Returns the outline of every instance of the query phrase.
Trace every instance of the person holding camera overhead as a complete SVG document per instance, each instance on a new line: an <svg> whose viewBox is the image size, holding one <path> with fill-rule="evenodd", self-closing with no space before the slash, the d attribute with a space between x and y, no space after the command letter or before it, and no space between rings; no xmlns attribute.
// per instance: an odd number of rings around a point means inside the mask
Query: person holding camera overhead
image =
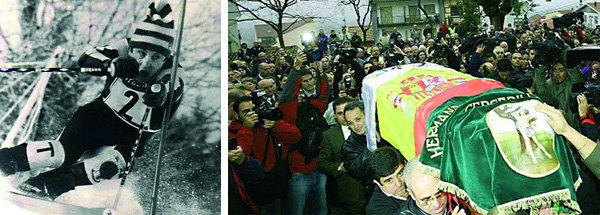
<svg viewBox="0 0 600 215"><path fill-rule="evenodd" d="M286 214L302 214L306 205L309 214L327 214L327 210L325 190L326 176L317 171L316 161L319 154L323 131L327 130L329 127L322 115L326 108L329 96L328 81L327 75L323 73L320 68L315 75L308 70L305 63L307 56L300 54L295 59L294 66L289 75L281 96L279 102L279 107L283 112L283 120L298 127L302 137L298 143L294 144L290 150L289 159L290 169L292 176L289 182L289 189Z"/></svg>

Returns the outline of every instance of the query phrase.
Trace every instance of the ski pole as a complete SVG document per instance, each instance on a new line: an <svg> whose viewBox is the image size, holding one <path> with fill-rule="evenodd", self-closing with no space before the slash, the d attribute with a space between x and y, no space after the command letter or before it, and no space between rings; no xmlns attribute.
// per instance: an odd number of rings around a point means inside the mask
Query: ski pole
<svg viewBox="0 0 600 215"><path fill-rule="evenodd" d="M160 171L162 156L162 144L165 140L168 127L168 123L170 118L170 114L172 107L172 103L174 98L175 84L178 81L177 72L179 56L182 38L182 33L184 25L185 8L186 4L186 0L181 0L181 8L179 28L177 30L176 44L174 58L173 62L171 79L169 85L169 94L167 108L163 115L163 119L161 129L161 133L158 151L154 181L153 188L152 198L152 202L150 214L152 215L156 214L157 202L158 198L158 194L160 175Z"/></svg>
<svg viewBox="0 0 600 215"><path fill-rule="evenodd" d="M121 179L118 191L113 205L113 209L116 209L119 201L123 186L124 186L127 177L130 172L131 172L135 156L136 153L143 134L143 130L145 126L147 123L148 116L152 108L151 107L147 107L143 116L139 131L138 136L134 144L134 147L132 151L130 161L127 166L122 178ZM155 86L159 86L157 84L153 84L151 88L152 91L155 92Z"/></svg>
<svg viewBox="0 0 600 215"><path fill-rule="evenodd" d="M82 67L75 67L71 68L0 68L0 72L10 73L11 72L18 72L22 73L35 72L64 72L83 73L87 73L93 75L104 75L109 74L110 70L109 68L102 68Z"/></svg>

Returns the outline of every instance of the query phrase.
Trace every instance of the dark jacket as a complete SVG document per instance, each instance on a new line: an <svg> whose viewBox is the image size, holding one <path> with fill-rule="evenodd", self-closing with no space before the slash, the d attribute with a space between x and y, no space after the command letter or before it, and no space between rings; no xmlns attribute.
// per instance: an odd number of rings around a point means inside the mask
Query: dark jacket
<svg viewBox="0 0 600 215"><path fill-rule="evenodd" d="M557 108L566 112L565 119L566 117L568 124L574 127L578 126L578 120L576 115L570 107L570 101L569 97L572 90L572 84L583 82L583 79L580 68L576 67L571 69L567 69L567 73L568 77L560 84L554 84L551 79L546 79L545 76L546 66L541 66L535 71L534 78L534 82L537 95L545 102Z"/></svg>
<svg viewBox="0 0 600 215"><path fill-rule="evenodd" d="M367 141L365 135L359 135L353 132L343 144L340 155L340 160L344 163L344 167L348 172L349 175L358 180L365 181L371 181L373 173L370 170L365 164L365 161L371 153L367 148ZM390 146L392 145L382 138L382 142L377 142L377 147Z"/></svg>
<svg viewBox="0 0 600 215"><path fill-rule="evenodd" d="M299 104L298 103L298 96L301 86L301 78L300 71L292 69L289 74L288 79L279 100L279 107L283 113L283 121L295 125L298 116L297 112ZM316 93L316 97L309 103L320 110L322 115L327 107L329 94L327 76L324 74L319 77L315 77ZM290 163L290 170L292 173L297 172L303 172L301 173L310 172L316 170L316 158L312 160L309 164L305 164L305 157L296 150L295 150L290 153L289 161Z"/></svg>
<svg viewBox="0 0 600 215"><path fill-rule="evenodd" d="M480 53L475 52L472 57L468 65L468 69L467 72L471 75L478 78L483 78L483 76L479 71L479 67L484 63L484 59L482 57Z"/></svg>
<svg viewBox="0 0 600 215"><path fill-rule="evenodd" d="M527 87L531 87L533 83L533 82L532 78L524 75L520 72L515 71L511 72L514 73L506 80L501 80L501 79L497 71L496 70L487 77L496 80L500 82L507 87L509 87L517 89L523 92L527 92Z"/></svg>
<svg viewBox="0 0 600 215"><path fill-rule="evenodd" d="M403 200L397 198L389 197L384 194L379 187L375 186L374 190L370 200L366 207L366 215L381 215L385 214L388 215L399 214L403 214L402 210L408 208L406 207L407 201Z"/></svg>
<svg viewBox="0 0 600 215"><path fill-rule="evenodd" d="M257 204L266 204L272 202L274 198L269 199L271 195L265 195L265 193L261 193L265 187L265 173L262 166L259 161L248 156L246 156L245 160L239 165L228 161L228 189L230 202L233 202L229 206L229 211L236 211L236 213L245 213L245 214L257 212Z"/></svg>
<svg viewBox="0 0 600 215"><path fill-rule="evenodd" d="M359 135L353 132L348 138L342 145L340 157L341 161L344 163L344 167L348 172L349 175L358 180L363 181L367 181L371 179L372 175L370 170L366 167L365 162L366 158L371 152L367 148L367 143L365 135Z"/></svg>
<svg viewBox="0 0 600 215"><path fill-rule="evenodd" d="M356 204L359 200L361 189L361 183L347 174L337 170L341 163L340 157L342 145L344 142L344 137L340 125L336 123L336 125L323 133L322 147L317 164L319 171L334 177L337 183L337 193L339 194L339 198L342 203L349 205Z"/></svg>

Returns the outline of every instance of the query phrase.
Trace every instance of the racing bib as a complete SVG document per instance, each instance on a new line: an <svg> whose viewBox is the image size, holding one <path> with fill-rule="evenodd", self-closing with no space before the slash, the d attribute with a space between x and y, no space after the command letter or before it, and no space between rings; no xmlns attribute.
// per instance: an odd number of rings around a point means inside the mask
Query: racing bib
<svg viewBox="0 0 600 215"><path fill-rule="evenodd" d="M147 107L143 102L142 96L144 95L143 87L130 87L125 84L121 78L116 78L111 84L109 89L109 93L105 96L103 100L119 118L128 124L136 128L139 128L143 118L145 111ZM150 112L148 118L150 118L152 114ZM150 130L144 129L146 131Z"/></svg>

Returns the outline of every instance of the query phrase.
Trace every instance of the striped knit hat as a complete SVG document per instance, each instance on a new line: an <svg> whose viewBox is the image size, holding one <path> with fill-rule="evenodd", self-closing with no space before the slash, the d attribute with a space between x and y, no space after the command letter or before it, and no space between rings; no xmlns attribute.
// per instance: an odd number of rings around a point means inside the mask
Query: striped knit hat
<svg viewBox="0 0 600 215"><path fill-rule="evenodd" d="M170 17L171 7L165 0L159 0L161 1L154 2L149 5L149 9L145 19L138 24L130 40L130 48L140 48L158 52L168 57L171 53L170 49L173 43L175 34L174 21Z"/></svg>

